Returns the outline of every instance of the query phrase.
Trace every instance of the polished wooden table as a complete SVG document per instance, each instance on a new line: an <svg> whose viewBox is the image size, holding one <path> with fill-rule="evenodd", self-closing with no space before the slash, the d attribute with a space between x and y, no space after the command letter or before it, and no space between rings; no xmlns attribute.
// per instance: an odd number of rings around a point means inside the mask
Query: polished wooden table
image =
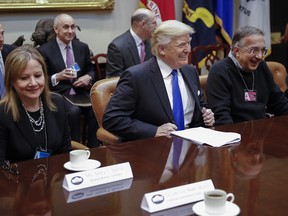
<svg viewBox="0 0 288 216"><path fill-rule="evenodd" d="M235 194L235 202L241 209L241 215L253 216L287 215L288 209L288 167L288 116L287 116L216 127L216 130L239 132L242 136L242 142L238 145L213 148L205 145L201 146L188 142L184 144L186 150L183 156L179 172L167 172L167 167L169 155L173 138L160 137L129 142L114 146L110 146L91 149L91 158L99 160L102 167L129 161L134 175L130 188L116 192L112 192L104 188L98 196L74 202L67 203L69 194L62 186L64 175L72 172L63 169L63 164L68 161L68 154L54 156L44 159L25 161L18 163L20 175L18 176L11 174L6 170L1 170L0 181L0 215L71 215L136 216L145 216L150 214L140 208L141 200L145 193L209 179L213 180L214 186ZM192 204L173 209L167 215L194 215L191 209ZM150 215L166 215L156 213Z"/></svg>

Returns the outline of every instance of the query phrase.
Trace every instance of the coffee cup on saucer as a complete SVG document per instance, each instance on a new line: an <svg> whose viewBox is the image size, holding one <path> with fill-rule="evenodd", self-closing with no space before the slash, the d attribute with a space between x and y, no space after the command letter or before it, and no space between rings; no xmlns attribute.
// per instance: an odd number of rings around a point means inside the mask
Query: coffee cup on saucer
<svg viewBox="0 0 288 216"><path fill-rule="evenodd" d="M71 151L69 155L70 159L71 167L74 168L83 168L88 160L90 156L90 151L88 150L74 150L72 151Z"/></svg>
<svg viewBox="0 0 288 216"><path fill-rule="evenodd" d="M233 202L235 198L234 194L230 193L227 194L224 190L218 189L214 189L216 190L212 190L204 192L204 200L205 212L212 215L222 214L225 213L226 209L226 201L230 202L234 203Z"/></svg>

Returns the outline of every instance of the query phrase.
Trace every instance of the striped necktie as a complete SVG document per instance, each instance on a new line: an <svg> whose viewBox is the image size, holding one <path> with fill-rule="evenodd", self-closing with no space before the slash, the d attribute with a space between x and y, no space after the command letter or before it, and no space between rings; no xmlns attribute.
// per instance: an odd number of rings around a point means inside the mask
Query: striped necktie
<svg viewBox="0 0 288 216"><path fill-rule="evenodd" d="M67 68L72 68L74 64L74 60L71 48L70 46L66 46L66 62ZM69 93L71 95L75 95L76 93L74 89L73 88L72 86ZM73 83L73 79L70 79L71 83Z"/></svg>

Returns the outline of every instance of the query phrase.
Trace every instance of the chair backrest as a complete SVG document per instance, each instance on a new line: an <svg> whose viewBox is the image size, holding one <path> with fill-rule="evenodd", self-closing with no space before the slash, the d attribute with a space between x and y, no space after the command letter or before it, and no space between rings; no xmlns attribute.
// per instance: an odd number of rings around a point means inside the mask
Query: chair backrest
<svg viewBox="0 0 288 216"><path fill-rule="evenodd" d="M279 86L283 93L284 92L288 89L287 88L286 79L287 73L286 69L284 65L278 62L272 61L266 61L267 65L269 68L273 76L275 83Z"/></svg>
<svg viewBox="0 0 288 216"><path fill-rule="evenodd" d="M202 89L205 100L207 100L206 95L206 85L208 74L204 74L206 75L200 75L199 77L201 89Z"/></svg>
<svg viewBox="0 0 288 216"><path fill-rule="evenodd" d="M205 66L207 71L209 71L211 67L215 62L220 60L228 55L230 50L230 46L226 44L219 44L215 45L213 44L209 44L211 45L203 46L197 46L192 49L189 58L189 63L194 65L200 74L201 74L201 66L199 61L198 60L199 56L201 56L205 59L204 61L204 65L202 66Z"/></svg>
<svg viewBox="0 0 288 216"><path fill-rule="evenodd" d="M117 84L119 80L119 77L111 77L113 78L108 78L97 81L92 87L90 91L91 105L92 103L93 110L95 114L99 127L102 127L102 121L104 112L109 101L113 93L115 92Z"/></svg>
<svg viewBox="0 0 288 216"><path fill-rule="evenodd" d="M105 79L106 77L106 64L107 54L103 53L99 53L101 54L98 54L93 57L93 61L94 61L97 74L99 80L101 79ZM101 59L103 60L100 60Z"/></svg>

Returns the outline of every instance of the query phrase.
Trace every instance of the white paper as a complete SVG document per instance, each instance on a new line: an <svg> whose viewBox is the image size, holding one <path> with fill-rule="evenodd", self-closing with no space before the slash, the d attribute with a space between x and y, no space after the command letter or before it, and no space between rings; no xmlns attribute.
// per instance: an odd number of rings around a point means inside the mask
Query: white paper
<svg viewBox="0 0 288 216"><path fill-rule="evenodd" d="M171 188L154 192L147 193L143 196L141 204L141 208L151 213L168 209L183 205L194 202L204 199L204 191L211 190L215 189L213 183L211 179L206 180L189 184Z"/></svg>
<svg viewBox="0 0 288 216"><path fill-rule="evenodd" d="M229 132L223 132L201 127L195 127L197 128L192 128L180 131L175 131L171 133L171 134L194 142L198 144L206 144L215 147L219 147L228 144L236 143L241 141L241 136L239 133Z"/></svg>

